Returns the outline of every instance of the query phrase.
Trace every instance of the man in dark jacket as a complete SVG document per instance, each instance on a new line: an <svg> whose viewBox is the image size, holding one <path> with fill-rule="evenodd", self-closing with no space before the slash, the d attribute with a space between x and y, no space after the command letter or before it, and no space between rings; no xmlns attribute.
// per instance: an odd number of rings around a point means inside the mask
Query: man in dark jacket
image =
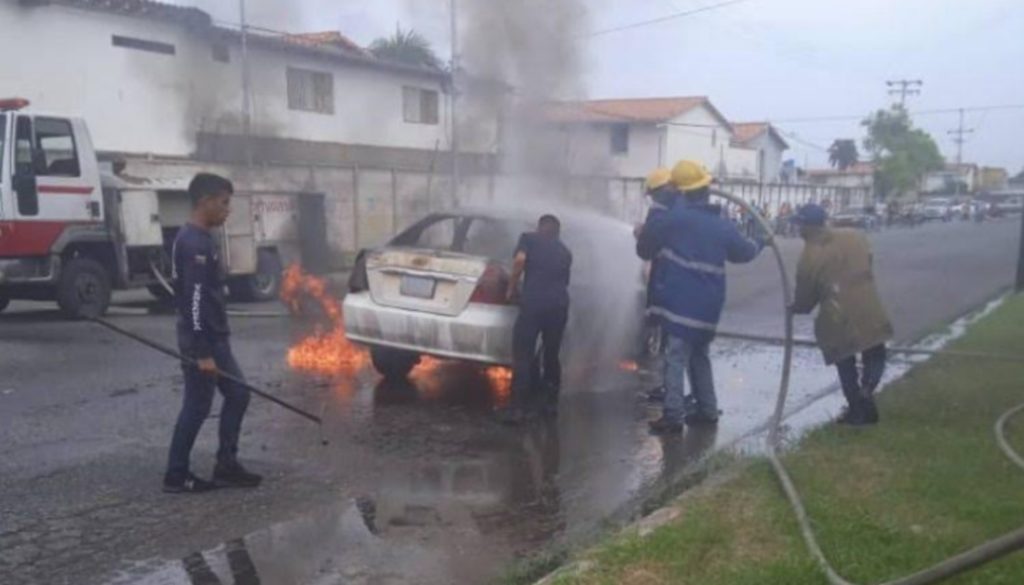
<svg viewBox="0 0 1024 585"><path fill-rule="evenodd" d="M516 296L520 278L525 275L522 291L519 295L519 314L513 332L513 371L511 405L497 414L502 422L516 424L522 421L527 408L537 406L547 414L556 414L561 380L560 348L568 319L569 301L568 289L573 255L560 239L560 221L554 215L545 215L540 218L536 232L522 234L515 253L513 272L508 283L507 298L512 301ZM542 390L538 400L534 400L534 379L537 339L542 339L543 352L541 384Z"/></svg>
<svg viewBox="0 0 1024 585"><path fill-rule="evenodd" d="M218 245L210 231L225 224L229 213L233 185L226 178L201 172L195 176L188 187L193 210L190 219L180 230L174 242L172 255L175 296L178 318L176 327L179 350L184 355L195 360L196 365L182 364L185 384L183 402L174 430L164 482L164 491L172 493L199 493L218 487L257 487L262 477L246 471L237 460L238 444L242 421L250 398L248 390L235 382L217 375L218 369L241 379L242 374L231 350ZM201 479L190 471L190 454L199 431L211 409L215 388L223 394L223 405L219 420L219 447L212 482Z"/></svg>
<svg viewBox="0 0 1024 585"><path fill-rule="evenodd" d="M886 365L886 342L893 336L893 328L879 296L873 274L871 248L868 239L859 231L826 227L827 212L819 205L809 204L800 209L794 218L806 243L798 265L793 313L806 314L819 307L815 323L815 335L826 363L836 365L848 409L838 422L855 426L876 424L880 418L872 395L880 382ZM858 374L857 357L860 353L862 368Z"/></svg>
<svg viewBox="0 0 1024 585"><path fill-rule="evenodd" d="M690 161L680 161L672 170L673 184L684 193L685 201L675 205L668 214L651 222L640 234L637 252L645 259L657 259L664 264L653 287L650 313L659 318L666 333L665 385L667 390L662 418L651 423L651 431L657 434L682 432L684 422L691 425L715 425L719 414L714 388L709 351L725 301L725 262L744 263L755 259L763 245L743 237L735 225L721 217L719 208L709 202L709 186L713 178L701 164ZM684 398L684 380L688 372L695 404L692 408Z"/></svg>

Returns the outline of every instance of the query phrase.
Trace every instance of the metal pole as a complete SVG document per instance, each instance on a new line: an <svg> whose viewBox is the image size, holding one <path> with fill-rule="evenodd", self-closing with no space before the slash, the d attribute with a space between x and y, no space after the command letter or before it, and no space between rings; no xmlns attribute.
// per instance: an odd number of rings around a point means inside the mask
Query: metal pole
<svg viewBox="0 0 1024 585"><path fill-rule="evenodd" d="M1017 271L1015 289L1018 293L1024 291L1024 212L1021 215L1021 234L1019 246Z"/></svg>
<svg viewBox="0 0 1024 585"><path fill-rule="evenodd" d="M458 206L459 180L459 137L457 109L458 93L458 85L457 81L459 66L457 27L457 13L456 0L450 0L450 29L451 51L451 109L450 113L451 119L451 178L452 184L451 188L452 204Z"/></svg>
<svg viewBox="0 0 1024 585"><path fill-rule="evenodd" d="M239 6L241 37L241 57L242 79L242 120L245 158L247 166L253 166L253 154L251 144L252 111L251 94L251 84L248 49L248 30L246 14L246 0L239 0Z"/></svg>

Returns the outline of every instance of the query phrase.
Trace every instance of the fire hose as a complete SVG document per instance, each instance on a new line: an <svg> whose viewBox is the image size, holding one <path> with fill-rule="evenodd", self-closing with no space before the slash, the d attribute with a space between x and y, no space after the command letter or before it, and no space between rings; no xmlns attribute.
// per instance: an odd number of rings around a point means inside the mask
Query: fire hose
<svg viewBox="0 0 1024 585"><path fill-rule="evenodd" d="M771 235L773 231L770 224L752 205L740 198L719 189L711 189L712 194L739 206L754 218L769 237L767 244L772 248L781 280L785 317L784 338L749 339L753 341L777 341L783 344L783 364L778 395L767 438L768 458L796 517L805 545L831 585L856 585L840 575L829 562L820 545L799 492L781 460L781 430L790 383L793 350L795 343L793 332L793 315L790 309L793 296L787 271L781 251ZM878 585L924 585L938 582L1024 548L1024 526L966 551L943 560L927 568L906 576L883 582ZM1024 410L1024 403L1005 412L995 424L994 431L999 447L1010 460L1024 470L1024 458L1010 446L1005 436L1005 425L1008 420ZM927 353L927 350L915 350L919 353ZM1012 356L997 356L1002 359ZM745 335L749 338L760 337Z"/></svg>

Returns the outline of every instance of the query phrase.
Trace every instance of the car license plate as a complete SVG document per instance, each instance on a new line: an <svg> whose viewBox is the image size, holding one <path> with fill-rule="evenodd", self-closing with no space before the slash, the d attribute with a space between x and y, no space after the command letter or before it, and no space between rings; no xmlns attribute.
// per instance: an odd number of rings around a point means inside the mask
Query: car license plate
<svg viewBox="0 0 1024 585"><path fill-rule="evenodd" d="M400 293L405 296L427 299L433 299L435 293L436 281L430 278L413 276L403 276L401 280L400 289Z"/></svg>

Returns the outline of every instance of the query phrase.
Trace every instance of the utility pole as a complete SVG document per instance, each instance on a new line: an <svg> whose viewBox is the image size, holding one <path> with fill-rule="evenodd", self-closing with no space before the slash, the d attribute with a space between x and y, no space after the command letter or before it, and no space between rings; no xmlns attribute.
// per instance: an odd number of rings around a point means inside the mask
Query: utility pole
<svg viewBox="0 0 1024 585"><path fill-rule="evenodd" d="M900 95L900 105L904 110L906 106L906 99L908 95L920 95L923 84L922 80L899 79L886 81L886 84L889 89L889 95Z"/></svg>
<svg viewBox="0 0 1024 585"><path fill-rule="evenodd" d="M451 52L451 105L450 109L451 125L451 178L452 186L451 190L452 204L458 206L459 184L459 136L457 111L458 91L458 84L457 80L459 68L458 39L457 30L457 13L456 0L450 0L450 30Z"/></svg>
<svg viewBox="0 0 1024 585"><path fill-rule="evenodd" d="M949 130L948 134L954 136L953 140L957 145L957 155L956 159L957 165L956 171L957 175L956 186L956 195L960 196L960 175L963 162L962 153L963 155L963 145L966 140L965 136L974 132L974 129L964 129L964 109L960 108L958 112L959 120L958 127L953 130Z"/></svg>
<svg viewBox="0 0 1024 585"><path fill-rule="evenodd" d="M251 84L248 49L248 30L246 14L246 0L239 0L239 9L241 33L241 57L242 79L242 118L244 149L246 164L251 167L253 163L253 155L251 143L252 117Z"/></svg>

